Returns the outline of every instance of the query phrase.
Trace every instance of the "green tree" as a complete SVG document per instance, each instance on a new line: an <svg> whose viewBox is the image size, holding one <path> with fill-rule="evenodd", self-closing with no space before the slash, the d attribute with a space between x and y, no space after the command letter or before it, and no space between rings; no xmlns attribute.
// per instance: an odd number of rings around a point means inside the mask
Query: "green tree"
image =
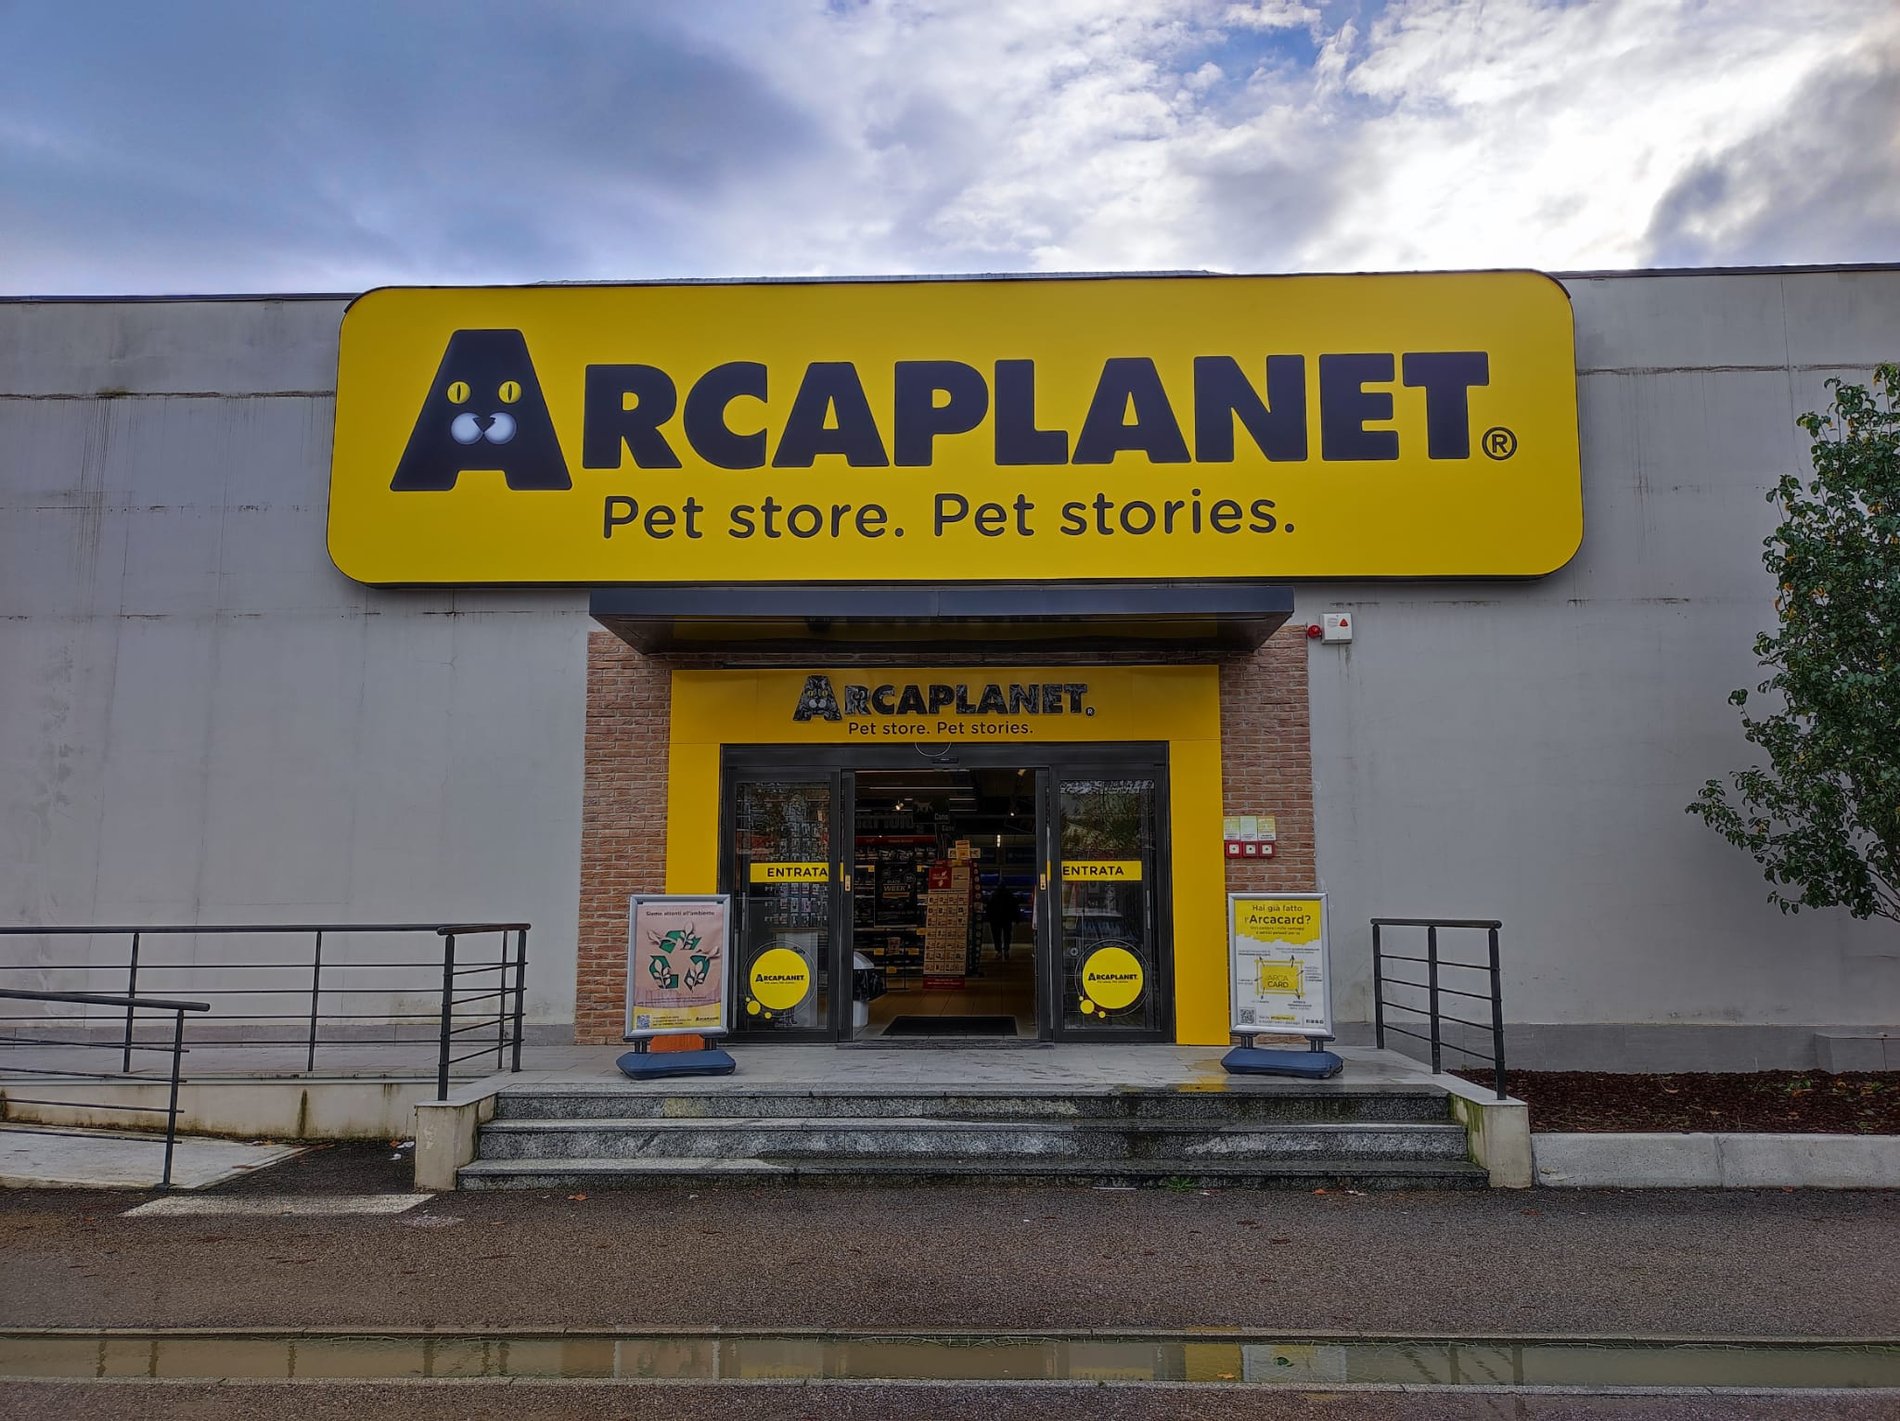
<svg viewBox="0 0 1900 1421"><path fill-rule="evenodd" d="M1765 543L1764 563L1778 583L1778 630L1758 636L1754 651L1769 675L1756 689L1770 700L1763 715L1751 715L1748 691L1734 691L1747 740L1765 752L1768 762L1707 783L1688 811L1756 858L1773 888L1768 898L1785 912L1841 905L1857 918L1880 916L1900 921L1900 365L1882 364L1869 387L1830 380L1832 407L1797 421L1811 438L1812 479L1785 474L1768 497L1780 506L1782 521Z"/></svg>

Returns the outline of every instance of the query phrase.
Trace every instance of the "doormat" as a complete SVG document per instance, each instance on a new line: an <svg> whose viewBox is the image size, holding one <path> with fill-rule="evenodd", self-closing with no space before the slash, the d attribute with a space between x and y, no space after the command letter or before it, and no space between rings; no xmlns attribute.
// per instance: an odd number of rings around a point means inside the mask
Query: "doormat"
<svg viewBox="0 0 1900 1421"><path fill-rule="evenodd" d="M990 1036L1014 1036L1018 1030L1014 1016L906 1015L894 1018L882 1035L889 1037Z"/></svg>

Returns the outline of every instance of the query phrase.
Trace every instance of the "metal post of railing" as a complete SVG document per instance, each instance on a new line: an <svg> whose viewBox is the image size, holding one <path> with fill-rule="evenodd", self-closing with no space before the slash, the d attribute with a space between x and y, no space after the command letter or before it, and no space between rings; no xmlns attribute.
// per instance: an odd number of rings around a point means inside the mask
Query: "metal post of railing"
<svg viewBox="0 0 1900 1421"><path fill-rule="evenodd" d="M1428 981L1431 1059L1432 1070L1435 1075L1442 1071L1441 1049L1441 1033L1437 926L1428 926Z"/></svg>
<svg viewBox="0 0 1900 1421"><path fill-rule="evenodd" d="M1372 946L1374 978L1375 1043L1377 1048L1384 1049L1385 1041L1381 938L1381 925L1375 920L1372 924Z"/></svg>
<svg viewBox="0 0 1900 1421"><path fill-rule="evenodd" d="M515 997L513 1009L513 1034L511 1070L517 1073L521 1070L525 992L525 978L527 930L525 926L517 930L515 969Z"/></svg>
<svg viewBox="0 0 1900 1421"><path fill-rule="evenodd" d="M1489 971L1492 1006L1492 1019L1494 1062L1494 1086L1498 1099L1506 1098L1506 1077L1504 1035L1502 1018L1499 928L1493 925L1488 931L1489 945Z"/></svg>
<svg viewBox="0 0 1900 1421"><path fill-rule="evenodd" d="M306 1070L314 1072L314 1060L318 1029L320 993L320 978L324 932L320 928L315 932Z"/></svg>
<svg viewBox="0 0 1900 1421"><path fill-rule="evenodd" d="M455 933L443 933L444 944L443 977L440 1007L440 1030L437 1080L439 1100L447 1099L451 1045L451 1027L455 966Z"/></svg>
<svg viewBox="0 0 1900 1421"><path fill-rule="evenodd" d="M128 999L124 1030L122 1072L129 1073L131 1069L135 1006ZM141 934L135 930L132 936L126 993L128 998L136 997Z"/></svg>
<svg viewBox="0 0 1900 1421"><path fill-rule="evenodd" d="M170 1088L167 1113L164 1160L160 1187L166 1189L171 1186L180 1088L184 1010L180 1008L174 1011L174 1035L172 1050Z"/></svg>
<svg viewBox="0 0 1900 1421"><path fill-rule="evenodd" d="M499 932L498 958L494 1008L497 1016L497 1053L495 1065L497 1072L503 1070L510 1013L508 1007L508 963L509 933L504 929Z"/></svg>

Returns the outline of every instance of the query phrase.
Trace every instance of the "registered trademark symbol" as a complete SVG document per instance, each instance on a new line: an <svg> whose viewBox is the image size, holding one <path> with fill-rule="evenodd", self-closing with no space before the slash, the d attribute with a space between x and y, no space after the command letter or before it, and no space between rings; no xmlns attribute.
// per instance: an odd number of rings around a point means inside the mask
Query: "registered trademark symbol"
<svg viewBox="0 0 1900 1421"><path fill-rule="evenodd" d="M1095 707L1091 706L1090 707L1086 707L1084 712L1086 716L1093 716L1095 713Z"/></svg>
<svg viewBox="0 0 1900 1421"><path fill-rule="evenodd" d="M1509 427L1495 426L1486 430L1481 439L1481 448L1488 457L1494 460L1505 460L1511 458L1518 450L1518 437Z"/></svg>

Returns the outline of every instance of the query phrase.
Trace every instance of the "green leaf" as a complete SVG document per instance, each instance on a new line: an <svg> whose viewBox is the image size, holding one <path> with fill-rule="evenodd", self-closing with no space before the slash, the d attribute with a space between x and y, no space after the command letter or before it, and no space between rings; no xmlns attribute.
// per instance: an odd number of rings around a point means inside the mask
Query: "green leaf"
<svg viewBox="0 0 1900 1421"><path fill-rule="evenodd" d="M1749 692L1737 689L1728 699L1742 711L1743 738L1767 760L1708 783L1687 810L1759 861L1772 888L1768 899L1784 912L1839 905L1858 918L1878 916L1900 921L1900 485L1900 365L1882 364L1869 386L1830 380L1832 407L1796 420L1810 436L1811 480L1784 474L1769 497L1781 509L1781 522L1764 544L1763 563L1774 582L1778 626L1754 639L1755 655L1768 676L1757 688L1771 707L1759 716L1749 714Z"/></svg>

